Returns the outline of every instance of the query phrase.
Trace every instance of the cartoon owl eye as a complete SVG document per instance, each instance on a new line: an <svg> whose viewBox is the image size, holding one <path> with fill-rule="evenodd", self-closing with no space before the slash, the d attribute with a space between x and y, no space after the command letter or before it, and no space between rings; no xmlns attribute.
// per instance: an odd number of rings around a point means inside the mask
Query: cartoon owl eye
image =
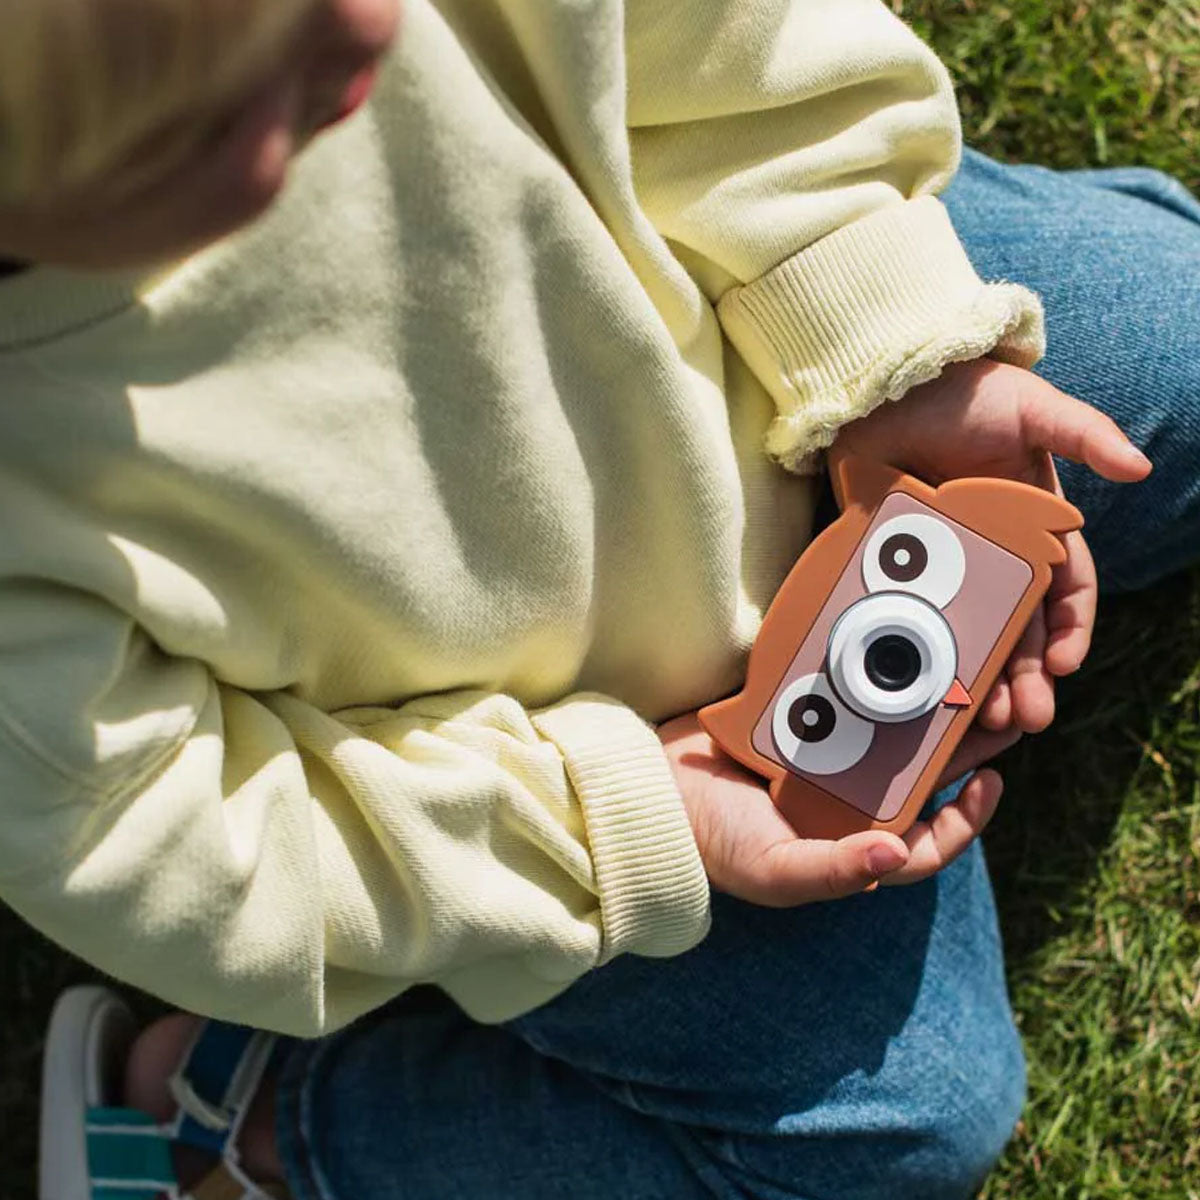
<svg viewBox="0 0 1200 1200"><path fill-rule="evenodd" d="M965 553L961 542L951 527L934 517L918 513L905 513L886 521L873 532L867 542L862 561L863 580L869 592L900 591L915 594L940 609L945 607L960 590L965 576Z"/></svg>
<svg viewBox="0 0 1200 1200"><path fill-rule="evenodd" d="M775 744L782 757L795 768L816 775L831 775L848 769L861 760L869 749L874 733L874 725L853 713L841 703L824 675L812 674L793 680L777 698L772 718L772 731Z"/></svg>

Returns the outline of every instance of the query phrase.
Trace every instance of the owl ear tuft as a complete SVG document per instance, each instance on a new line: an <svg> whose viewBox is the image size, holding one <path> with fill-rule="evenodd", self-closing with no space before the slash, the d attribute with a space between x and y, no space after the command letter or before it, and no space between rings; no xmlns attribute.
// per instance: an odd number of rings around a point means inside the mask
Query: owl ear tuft
<svg viewBox="0 0 1200 1200"><path fill-rule="evenodd" d="M1066 551L1060 536L1083 527L1083 517L1075 507L1063 498L1036 486L1009 480L964 478L944 484L938 489L937 496L944 512L1032 562L1043 561L1054 567L1065 561Z"/></svg>
<svg viewBox="0 0 1200 1200"><path fill-rule="evenodd" d="M938 488L938 496L958 504L967 504L979 509L978 519L984 522L1007 518L1025 528L1040 529L1053 534L1063 534L1083 527L1083 517L1075 506L1060 496L1033 485L1010 480L964 478L951 481Z"/></svg>
<svg viewBox="0 0 1200 1200"><path fill-rule="evenodd" d="M849 453L838 453L834 451L829 455L829 468L832 486L840 509L844 511L855 505L872 511L906 476L899 470L878 461Z"/></svg>
<svg viewBox="0 0 1200 1200"><path fill-rule="evenodd" d="M749 738L751 719L747 712L744 691L701 708L698 714L699 722L704 731L728 752Z"/></svg>

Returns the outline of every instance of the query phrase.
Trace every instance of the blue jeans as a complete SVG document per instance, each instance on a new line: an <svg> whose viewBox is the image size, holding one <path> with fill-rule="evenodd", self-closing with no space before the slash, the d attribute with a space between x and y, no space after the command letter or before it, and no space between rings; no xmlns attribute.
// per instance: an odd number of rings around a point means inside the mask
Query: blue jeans
<svg viewBox="0 0 1200 1200"><path fill-rule="evenodd" d="M562 997L504 1027L477 1026L434 992L412 994L336 1036L294 1049L281 1083L279 1131L296 1200L375 1200L379 1198L678 1200L695 1197L827 1200L946 1200L972 1195L1005 1145L1024 1099L1024 1061L1008 1003L993 895L979 844L949 868L920 885L789 911L765 910L716 895L712 935L694 951L667 962L625 957L582 979ZM1138 587L1196 557L1200 544L1200 381L1200 204L1163 175L1137 170L1059 174L1031 167L1009 168L970 153L946 202L982 275L1021 281L1042 294L1048 311L1051 351L1041 370L1054 384L1109 411L1157 463L1151 482L1122 492L1071 466L1063 471L1067 492L1085 511L1091 542L1107 586Z"/></svg>

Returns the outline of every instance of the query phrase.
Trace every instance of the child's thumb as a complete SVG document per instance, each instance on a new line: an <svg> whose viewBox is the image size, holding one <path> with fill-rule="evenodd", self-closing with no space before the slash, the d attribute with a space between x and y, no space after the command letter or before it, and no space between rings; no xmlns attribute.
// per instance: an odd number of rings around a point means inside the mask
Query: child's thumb
<svg viewBox="0 0 1200 1200"><path fill-rule="evenodd" d="M771 907L786 907L841 898L873 888L883 877L900 868L908 861L909 851L904 842L893 834L868 831L834 841L797 838L776 844L758 859L751 884L754 894L743 897Z"/></svg>

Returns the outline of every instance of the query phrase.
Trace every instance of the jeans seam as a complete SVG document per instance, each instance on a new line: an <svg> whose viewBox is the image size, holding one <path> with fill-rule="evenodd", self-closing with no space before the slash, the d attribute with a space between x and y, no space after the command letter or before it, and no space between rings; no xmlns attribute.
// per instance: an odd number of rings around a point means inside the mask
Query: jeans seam
<svg viewBox="0 0 1200 1200"><path fill-rule="evenodd" d="M360 1037L378 1022L368 1017L329 1037L300 1044L288 1059L278 1086L278 1109L276 1131L289 1188L294 1192L293 1200L340 1200L331 1188L314 1156L309 1132L312 1122L313 1089L324 1074L331 1056Z"/></svg>

